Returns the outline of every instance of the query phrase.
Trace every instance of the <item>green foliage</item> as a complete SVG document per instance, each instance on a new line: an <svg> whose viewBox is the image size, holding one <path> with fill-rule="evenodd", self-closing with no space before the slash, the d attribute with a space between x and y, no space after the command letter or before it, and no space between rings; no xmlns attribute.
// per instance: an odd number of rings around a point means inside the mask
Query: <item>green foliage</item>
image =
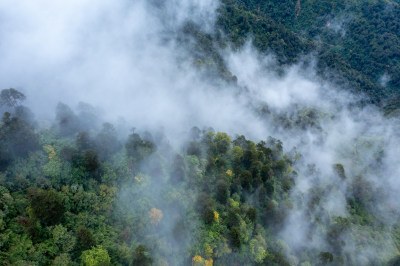
<svg viewBox="0 0 400 266"><path fill-rule="evenodd" d="M76 232L77 246L78 250L86 250L91 248L96 245L96 242L90 230L82 226L78 228Z"/></svg>
<svg viewBox="0 0 400 266"><path fill-rule="evenodd" d="M73 250L73 249L75 245L76 239L72 232L68 232L67 228L66 228L61 225L56 225L53 230L52 234L54 243L58 246L60 250L67 253Z"/></svg>
<svg viewBox="0 0 400 266"><path fill-rule="evenodd" d="M267 249L267 244L265 239L259 234L249 242L250 251L251 255L252 256L255 263L262 263L267 256L269 255Z"/></svg>
<svg viewBox="0 0 400 266"><path fill-rule="evenodd" d="M53 261L52 265L64 266L68 266L73 265L72 261L68 253L62 253L56 257Z"/></svg>
<svg viewBox="0 0 400 266"><path fill-rule="evenodd" d="M34 216L39 219L42 224L47 226L48 225L54 225L59 223L64 215L65 209L63 204L62 199L56 191L50 190L34 189L29 193L30 203Z"/></svg>
<svg viewBox="0 0 400 266"><path fill-rule="evenodd" d="M223 133L219 132L215 135L214 140L216 146L216 150L218 154L225 154L229 149L231 144L231 140L229 136L225 133Z"/></svg>
<svg viewBox="0 0 400 266"><path fill-rule="evenodd" d="M225 204L227 201L229 197L229 185L227 182L223 180L219 180L216 186L217 191L216 192L216 198L221 204Z"/></svg>
<svg viewBox="0 0 400 266"><path fill-rule="evenodd" d="M253 207L250 207L247 211L246 215L250 221L254 223L257 217L257 208L256 208L252 206Z"/></svg>
<svg viewBox="0 0 400 266"><path fill-rule="evenodd" d="M239 249L242 243L240 228L236 226L235 226L231 228L229 232L229 237L232 245L234 249Z"/></svg>
<svg viewBox="0 0 400 266"><path fill-rule="evenodd" d="M90 266L104 266L111 265L111 260L109 255L107 251L101 246L96 246L89 250L82 252L81 259L81 265Z"/></svg>
<svg viewBox="0 0 400 266"><path fill-rule="evenodd" d="M128 140L125 145L128 157L130 157L135 161L141 161L155 151L156 147L154 143L153 143L149 140L142 139L140 135L134 132L129 136Z"/></svg>
<svg viewBox="0 0 400 266"><path fill-rule="evenodd" d="M250 190L252 188L252 184L253 180L252 175L250 171L244 170L240 175L240 182L242 187L246 190Z"/></svg>

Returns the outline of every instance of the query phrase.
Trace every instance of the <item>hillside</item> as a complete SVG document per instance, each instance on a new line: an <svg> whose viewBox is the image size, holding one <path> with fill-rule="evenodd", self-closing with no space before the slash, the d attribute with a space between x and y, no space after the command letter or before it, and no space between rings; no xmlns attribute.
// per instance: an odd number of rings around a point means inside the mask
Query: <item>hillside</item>
<svg viewBox="0 0 400 266"><path fill-rule="evenodd" d="M318 70L321 76L330 79L359 93L364 93L368 95L372 103L381 105L388 114L398 108L398 100L400 88L400 47L400 4L395 1L299 1L250 1L241 0L239 1L225 1L220 10L220 15L217 25L226 34L227 40L236 47L242 45L248 38L252 39L255 47L263 52L271 52L278 57L282 63L292 63L301 60L303 56L310 53L315 55L318 62Z"/></svg>
<svg viewBox="0 0 400 266"><path fill-rule="evenodd" d="M144 265L172 266L179 265L207 266L230 265L400 265L400 158L399 154L400 138L400 3L396 1L337 1L175 0L100 1L90 0L61 2L41 0L37 3L6 1L0 3L0 201L0 265Z"/></svg>

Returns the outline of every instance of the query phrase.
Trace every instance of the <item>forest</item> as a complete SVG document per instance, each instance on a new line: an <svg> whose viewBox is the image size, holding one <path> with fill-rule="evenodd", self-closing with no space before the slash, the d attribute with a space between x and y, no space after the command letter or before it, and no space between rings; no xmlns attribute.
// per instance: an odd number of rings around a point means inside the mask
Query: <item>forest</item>
<svg viewBox="0 0 400 266"><path fill-rule="evenodd" d="M84 0L87 6L54 4L55 16L42 20L42 13L28 5L26 15L49 32L39 34L23 23L10 26L14 5L0 4L0 40L9 32L11 46L0 41L0 55L6 58L0 65L0 197L0 265L157 265L162 266L185 265L203 266L234 265L400 265L400 204L398 199L400 164L397 148L400 144L400 4L397 0L377 1L314 1L206 0L208 7L197 1L116 1L111 5L90 0ZM31 46L44 48L29 54ZM66 16L66 25L56 25Z"/></svg>
<svg viewBox="0 0 400 266"><path fill-rule="evenodd" d="M95 110L89 105L82 104L77 114L65 104L59 103L56 109L56 120L51 124L40 127L29 109L21 104L26 97L14 88L1 91L2 108L4 112L0 127L1 167L1 220L1 265L241 265L323 265L331 263L348 265L356 262L351 251L347 250L344 237L349 230L358 247L384 245L388 227L369 211L369 206L377 203L371 193L371 183L360 175L352 182L347 200L349 217L332 217L322 209L313 223L323 231L329 246L324 249L304 250L299 257L287 256L288 246L276 233L282 229L290 211L295 207L291 193L297 175L296 162L301 160L302 155L294 151L285 154L282 141L271 137L256 143L243 136L230 136L211 128L201 129L194 127L187 131L185 141L178 150L173 148L161 132L154 134L133 129L128 136L120 136L112 124L104 123L100 126ZM394 251L388 258L386 253L369 260L374 265L396 265L400 259ZM310 217L324 194L323 190L316 187L308 203ZM343 165L335 164L331 166L340 181L347 178ZM396 225L389 231L400 246L400 225Z"/></svg>
<svg viewBox="0 0 400 266"><path fill-rule="evenodd" d="M87 116L95 116L89 111L76 114L67 106L61 103L57 107L55 124L44 130L38 130L29 109L18 104L25 96L16 90L8 89L1 92L2 102L10 112L4 112L1 124L1 225L1 265L51 265L72 265L80 262L84 265L149 265L154 262L158 265L179 264L212 265L214 260L232 264L253 263L287 263L279 248L268 248L268 244L277 241L266 233L278 225L290 203L288 196L293 181L291 176L296 174L290 165L297 158L282 153L282 142L272 138L257 144L240 135L233 141L226 133L216 132L212 129L202 130L195 127L188 132L187 142L181 152L175 151L162 136L154 137L149 133L138 134L134 130L122 143L113 125L105 122L100 130L87 123ZM249 204L250 196L257 195L254 204Z"/></svg>
<svg viewBox="0 0 400 266"><path fill-rule="evenodd" d="M388 115L398 109L400 61L400 6L398 1L303 1L292 1L226 0L220 8L216 27L226 35L222 42L227 42L236 47L241 47L250 35L257 50L265 52L272 52L279 60L280 64L290 64L301 60L304 55L314 52L318 62L318 71L323 78L329 79L357 93L363 93L368 95L368 102L381 106Z"/></svg>

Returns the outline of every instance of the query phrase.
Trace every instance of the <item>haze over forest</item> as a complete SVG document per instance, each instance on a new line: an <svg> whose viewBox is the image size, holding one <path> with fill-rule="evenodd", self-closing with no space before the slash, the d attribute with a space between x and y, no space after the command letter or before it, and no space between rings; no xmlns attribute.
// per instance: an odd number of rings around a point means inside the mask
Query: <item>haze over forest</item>
<svg viewBox="0 0 400 266"><path fill-rule="evenodd" d="M235 0L122 0L18 1L2 0L0 4L0 180L0 265L400 265L400 149L400 2L396 0L275 1Z"/></svg>

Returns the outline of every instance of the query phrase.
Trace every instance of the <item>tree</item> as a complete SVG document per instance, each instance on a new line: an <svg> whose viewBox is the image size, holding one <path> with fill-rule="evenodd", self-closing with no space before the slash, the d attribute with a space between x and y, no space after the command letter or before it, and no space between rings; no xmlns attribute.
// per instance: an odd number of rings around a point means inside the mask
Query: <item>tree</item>
<svg viewBox="0 0 400 266"><path fill-rule="evenodd" d="M93 173L95 171L100 168L100 163L98 159L97 151L90 149L83 151L82 157L84 166L88 171Z"/></svg>
<svg viewBox="0 0 400 266"><path fill-rule="evenodd" d="M247 170L250 169L253 164L257 159L256 158L256 152L252 150L245 150L243 157L243 165Z"/></svg>
<svg viewBox="0 0 400 266"><path fill-rule="evenodd" d="M65 209L62 202L62 198L58 194L58 193L52 190L47 190L49 191L39 189L31 191L29 196L30 198L31 207L36 218L38 218L42 224L47 226L52 225L58 224L63 216Z"/></svg>
<svg viewBox="0 0 400 266"><path fill-rule="evenodd" d="M251 189L253 180L252 177L251 172L246 170L247 171L243 171L240 175L240 181L241 185L244 189L249 190Z"/></svg>
<svg viewBox="0 0 400 266"><path fill-rule="evenodd" d="M233 167L234 172L237 173L240 171L241 166L241 162L243 158L243 149L239 146L234 146L231 151L231 155Z"/></svg>
<svg viewBox="0 0 400 266"><path fill-rule="evenodd" d="M273 163L273 166L272 164L274 174L281 176L283 173L283 172L286 168L286 162L282 159L280 160L279 160Z"/></svg>
<svg viewBox="0 0 400 266"><path fill-rule="evenodd" d="M75 236L70 232L68 232L67 228L66 228L61 225L56 225L53 230L52 232L54 243L59 247L61 251L65 252L69 252L74 248L76 240Z"/></svg>
<svg viewBox="0 0 400 266"><path fill-rule="evenodd" d="M346 176L344 168L342 164L334 164L333 167L333 169L336 175L343 179L346 179Z"/></svg>
<svg viewBox="0 0 400 266"><path fill-rule="evenodd" d="M200 157L202 154L202 149L200 143L196 141L192 141L188 143L187 148L187 154L190 155L194 155L198 157Z"/></svg>
<svg viewBox="0 0 400 266"><path fill-rule="evenodd" d="M234 146L231 153L232 153L232 159L234 163L239 164L241 161L243 157L243 149L239 146Z"/></svg>
<svg viewBox="0 0 400 266"><path fill-rule="evenodd" d="M80 251L89 249L96 245L96 242L90 230L84 227L79 227L76 233L77 243L77 249Z"/></svg>
<svg viewBox="0 0 400 266"><path fill-rule="evenodd" d="M205 210L204 208L203 214L203 218L205 223L207 224L211 224L213 223L215 219L214 210L212 207L208 206L207 206Z"/></svg>
<svg viewBox="0 0 400 266"><path fill-rule="evenodd" d="M214 140L218 154L225 154L229 149L231 144L231 140L228 134L219 132L215 135Z"/></svg>
<svg viewBox="0 0 400 266"><path fill-rule="evenodd" d="M269 197L271 197L275 191L275 180L276 179L272 178L266 182L265 183L264 187L265 187L266 192Z"/></svg>
<svg viewBox="0 0 400 266"><path fill-rule="evenodd" d="M139 134L138 134L133 131L133 132L129 137L125 145L128 157L130 157L136 161L140 161L142 160L151 154L156 150L156 145L152 142L151 141L142 139Z"/></svg>
<svg viewBox="0 0 400 266"><path fill-rule="evenodd" d="M135 249L133 257L133 265L139 265L144 266L151 265L153 260L149 257L149 253L146 247L142 245L140 245Z"/></svg>
<svg viewBox="0 0 400 266"><path fill-rule="evenodd" d="M263 182L265 182L269 180L271 178L272 174L272 170L268 164L266 164L262 166L261 171L261 178Z"/></svg>
<svg viewBox="0 0 400 266"><path fill-rule="evenodd" d="M247 209L246 215L249 219L250 221L254 223L257 217L257 210L254 206L250 206L252 207L249 207L248 211Z"/></svg>
<svg viewBox="0 0 400 266"><path fill-rule="evenodd" d="M23 101L26 99L25 95L17 90L11 88L9 89L5 89L1 91L0 96L0 106L6 106L12 108L16 107L17 106Z"/></svg>
<svg viewBox="0 0 400 266"><path fill-rule="evenodd" d="M231 244L235 249L239 249L242 243L240 230L239 227L235 226L231 228L229 232L229 236Z"/></svg>
<svg viewBox="0 0 400 266"><path fill-rule="evenodd" d="M93 147L93 144L90 138L88 133L84 131L80 132L76 135L76 144L79 150L81 151L89 149Z"/></svg>
<svg viewBox="0 0 400 266"><path fill-rule="evenodd" d="M59 266L68 266L73 264L71 259L68 253L62 253L56 257L53 261L52 265Z"/></svg>
<svg viewBox="0 0 400 266"><path fill-rule="evenodd" d="M257 264L262 263L264 259L268 256L268 253L266 249L267 248L267 244L265 240L262 236L261 234L257 234L249 243L250 251L251 256L253 259Z"/></svg>
<svg viewBox="0 0 400 266"><path fill-rule="evenodd" d="M227 202L229 195L229 185L226 181L222 180L219 180L217 183L216 199L222 204L224 204Z"/></svg>
<svg viewBox="0 0 400 266"><path fill-rule="evenodd" d="M82 252L81 259L82 263L80 264L87 266L104 266L111 265L111 259L107 251L103 247L99 245L100 246L93 247L92 249L88 250Z"/></svg>
<svg viewBox="0 0 400 266"><path fill-rule="evenodd" d="M1 153L8 154L11 158L16 156L25 157L32 151L39 147L39 142L38 135L34 131L33 127L26 121L18 117L14 116L7 112L5 112L2 121L3 122L0 128L0 143Z"/></svg>

